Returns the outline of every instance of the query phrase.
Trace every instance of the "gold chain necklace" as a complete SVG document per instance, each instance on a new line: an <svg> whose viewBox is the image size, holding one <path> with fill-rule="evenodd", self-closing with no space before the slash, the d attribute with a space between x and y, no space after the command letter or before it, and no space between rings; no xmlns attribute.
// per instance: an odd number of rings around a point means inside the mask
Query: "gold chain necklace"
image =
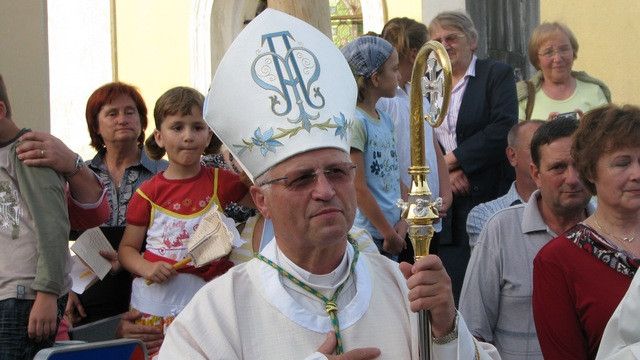
<svg viewBox="0 0 640 360"><path fill-rule="evenodd" d="M602 227L597 220L595 213L593 217L595 223L598 228L606 234L620 241L625 241L623 242L629 243L633 242L635 240L635 236L627 237L621 237L613 234L609 232Z"/></svg>

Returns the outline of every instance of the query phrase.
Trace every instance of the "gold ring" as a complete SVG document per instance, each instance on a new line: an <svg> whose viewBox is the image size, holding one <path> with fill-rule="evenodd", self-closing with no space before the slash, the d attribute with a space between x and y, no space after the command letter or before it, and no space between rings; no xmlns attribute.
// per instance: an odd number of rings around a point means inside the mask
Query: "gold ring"
<svg viewBox="0 0 640 360"><path fill-rule="evenodd" d="M42 158L44 158L44 149L41 149L40 153Z"/></svg>

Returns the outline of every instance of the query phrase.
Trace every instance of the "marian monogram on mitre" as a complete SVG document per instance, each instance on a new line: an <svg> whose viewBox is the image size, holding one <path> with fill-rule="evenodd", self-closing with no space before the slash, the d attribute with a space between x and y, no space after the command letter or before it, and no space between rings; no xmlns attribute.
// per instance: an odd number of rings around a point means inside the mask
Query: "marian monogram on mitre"
<svg viewBox="0 0 640 360"><path fill-rule="evenodd" d="M253 135L250 139L242 139L242 144L234 144L234 147L239 148L239 154L254 147L258 147L264 157L269 152L275 153L278 147L285 146L279 139L295 137L302 130L310 134L314 128L320 131L329 131L335 129L334 135L343 139L347 138L347 132L352 124L352 119L346 119L344 113L332 114L325 118L321 118L321 110L325 105L325 98L320 87L317 82L321 75L321 66L315 54L301 43L296 41L289 31L283 31L261 35L261 48L256 51L257 56L251 64L251 75L253 80L260 88L264 89L265 99L270 99L270 108L274 115L282 118L282 126L263 128L258 127L254 130Z"/></svg>
<svg viewBox="0 0 640 360"><path fill-rule="evenodd" d="M310 150L330 147L348 152L352 133L357 93L357 85L344 56L329 38L311 25L294 17L268 8L248 24L227 50L214 76L204 112L207 123L239 162L252 181L273 166L288 158Z"/></svg>

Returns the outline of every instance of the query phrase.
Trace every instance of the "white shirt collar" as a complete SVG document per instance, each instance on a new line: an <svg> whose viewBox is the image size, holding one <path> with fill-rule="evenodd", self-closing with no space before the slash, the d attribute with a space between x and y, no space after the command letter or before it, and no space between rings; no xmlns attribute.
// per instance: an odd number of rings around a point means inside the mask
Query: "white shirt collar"
<svg viewBox="0 0 640 360"><path fill-rule="evenodd" d="M260 263L258 267L265 295L268 301L284 315L295 323L312 331L326 333L332 329L331 321L320 300L309 294L298 286L285 279L269 265L259 260L253 259ZM372 292L369 265L365 256L360 256L354 270L354 275L348 281L338 299L339 310L338 315L341 329L348 328L357 322L366 312L369 306ZM281 267L288 266L283 261L285 257L283 253L279 252L276 241L272 241L260 252L263 256L275 262ZM345 257L337 269L344 266L347 275L354 255L353 246L346 246ZM333 289L338 286L343 278L337 270ZM316 286L309 283L310 286ZM321 291L318 287L317 291Z"/></svg>
<svg viewBox="0 0 640 360"><path fill-rule="evenodd" d="M341 283L345 281L349 274L349 268L353 258L353 250L352 246L347 244L345 253L338 267L328 274L320 275L314 274L300 267L287 257L276 244L276 263L292 275L323 294L325 296L332 296L333 292ZM330 293L328 295L325 290Z"/></svg>

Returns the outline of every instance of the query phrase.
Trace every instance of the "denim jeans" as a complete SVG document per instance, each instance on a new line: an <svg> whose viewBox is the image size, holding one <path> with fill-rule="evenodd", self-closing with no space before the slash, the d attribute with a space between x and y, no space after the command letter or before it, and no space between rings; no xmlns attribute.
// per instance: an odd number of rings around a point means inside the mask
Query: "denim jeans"
<svg viewBox="0 0 640 360"><path fill-rule="evenodd" d="M55 341L56 333L41 342L36 342L35 339L28 338L28 328L29 316L34 300L30 300L11 298L0 301L0 360L31 359L36 355L38 351L45 348L52 347ZM66 295L58 299L57 304L57 321L56 332L65 310L68 296Z"/></svg>

